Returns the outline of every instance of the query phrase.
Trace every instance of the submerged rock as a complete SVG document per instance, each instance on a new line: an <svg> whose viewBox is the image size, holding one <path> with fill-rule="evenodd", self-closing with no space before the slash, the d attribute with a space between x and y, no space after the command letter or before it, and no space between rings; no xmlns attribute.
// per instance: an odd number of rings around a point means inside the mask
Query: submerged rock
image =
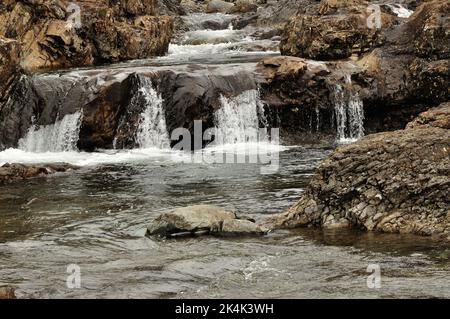
<svg viewBox="0 0 450 319"><path fill-rule="evenodd" d="M158 217L148 226L146 236L156 236L169 238L202 235L227 236L238 236L263 235L267 233L267 229L249 220L242 219L238 219L236 215L232 212L226 211L222 208L208 205L197 205L174 209L173 211L164 213Z"/></svg>
<svg viewBox="0 0 450 319"><path fill-rule="evenodd" d="M3 287L0 287L0 299L16 299L15 293L15 289L11 287L7 286Z"/></svg>
<svg viewBox="0 0 450 319"><path fill-rule="evenodd" d="M38 165L14 164L7 163L0 167L0 185L3 185L22 180L35 177L44 176L55 173L60 172L64 172L79 169L79 167L77 166L65 163L58 163Z"/></svg>
<svg viewBox="0 0 450 319"><path fill-rule="evenodd" d="M423 114L416 120L407 129L370 135L353 144L340 147L327 159L321 164L301 199L285 213L275 217L271 221L273 227L287 228L304 226L339 227L355 227L369 230L399 233L411 233L423 235L433 235L450 239L450 131L447 124L450 118L449 104L447 103L438 108ZM438 120L423 120L434 118Z"/></svg>

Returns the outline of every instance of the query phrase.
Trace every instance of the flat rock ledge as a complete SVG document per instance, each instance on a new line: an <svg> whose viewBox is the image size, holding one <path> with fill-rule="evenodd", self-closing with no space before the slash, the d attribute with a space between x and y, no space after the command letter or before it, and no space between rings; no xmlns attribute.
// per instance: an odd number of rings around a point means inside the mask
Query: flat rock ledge
<svg viewBox="0 0 450 319"><path fill-rule="evenodd" d="M7 163L0 167L0 186L23 180L30 178L38 177L56 173L59 172L65 172L79 169L79 167L77 166L65 163L59 163L36 165L19 164L15 163L11 164Z"/></svg>
<svg viewBox="0 0 450 319"><path fill-rule="evenodd" d="M206 235L210 235L223 237L232 236L261 236L266 234L269 230L251 220L238 218L235 213L227 211L219 207L208 205L197 205L179 208L166 212L159 216L147 227L146 237L156 237L169 238L188 237Z"/></svg>
<svg viewBox="0 0 450 319"><path fill-rule="evenodd" d="M450 103L447 102L420 115L403 130L369 135L355 143L337 148L332 155L323 161L300 200L286 212L272 217L265 224L269 228L320 227L327 228L354 227L370 231L378 231L392 233L409 233L434 237L446 240L450 240L450 115Z"/></svg>

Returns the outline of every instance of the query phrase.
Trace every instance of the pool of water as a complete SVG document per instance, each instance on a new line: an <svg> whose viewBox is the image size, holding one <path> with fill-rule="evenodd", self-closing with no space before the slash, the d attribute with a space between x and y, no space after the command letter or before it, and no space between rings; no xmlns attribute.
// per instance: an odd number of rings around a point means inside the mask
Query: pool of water
<svg viewBox="0 0 450 319"><path fill-rule="evenodd" d="M18 298L168 298L263 298L420 297L450 297L450 247L423 237L305 229L273 232L262 238L220 238L208 237L177 240L157 240L144 237L147 224L163 211L176 207L197 204L214 204L263 221L268 214L282 212L298 199L318 164L331 150L320 147L309 146L290 148L280 153L280 169L270 174L261 174L261 164L192 164L176 161L167 156L139 157L135 161L92 163L75 172L54 175L13 184L0 189L0 283L16 286ZM67 288L67 267L75 263L81 271L81 289ZM380 267L381 289L367 288L368 265Z"/></svg>

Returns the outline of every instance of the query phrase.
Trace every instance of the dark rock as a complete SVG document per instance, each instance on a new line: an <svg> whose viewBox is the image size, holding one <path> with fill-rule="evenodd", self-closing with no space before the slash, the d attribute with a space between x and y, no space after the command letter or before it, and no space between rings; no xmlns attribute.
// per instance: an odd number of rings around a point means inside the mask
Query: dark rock
<svg viewBox="0 0 450 319"><path fill-rule="evenodd" d="M20 44L16 41L11 39L3 38L0 34L0 106L4 99L5 100L7 95L9 95L12 88L20 75L20 69L19 65L20 59Z"/></svg>
<svg viewBox="0 0 450 319"><path fill-rule="evenodd" d="M226 236L238 236L261 235L266 234L268 230L258 225L251 221L242 219L237 219L235 214L224 210L218 207L207 205L197 205L174 209L174 210L163 214L158 217L148 226L146 236L156 236L169 238L190 236L203 235Z"/></svg>

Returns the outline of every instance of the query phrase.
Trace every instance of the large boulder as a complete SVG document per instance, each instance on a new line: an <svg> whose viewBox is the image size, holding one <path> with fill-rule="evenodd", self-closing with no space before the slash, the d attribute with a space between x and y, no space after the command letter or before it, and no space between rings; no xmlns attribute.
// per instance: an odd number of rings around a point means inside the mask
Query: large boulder
<svg viewBox="0 0 450 319"><path fill-rule="evenodd" d="M232 3L220 0L210 0L207 5L206 12L209 13L225 13L229 11L230 9L234 7L234 4Z"/></svg>
<svg viewBox="0 0 450 319"><path fill-rule="evenodd" d="M450 200L448 193L450 186L450 132L448 125L450 119L449 102L438 108L423 114L404 130L374 134L367 136L356 143L340 147L321 164L301 199L285 213L275 217L271 221L274 227L283 227L318 226L326 228L347 227L355 227L367 230L401 233L411 233L423 235L433 235L450 239Z"/></svg>
<svg viewBox="0 0 450 319"><path fill-rule="evenodd" d="M235 214L218 207L207 205L197 205L174 209L173 211L164 213L156 218L147 228L146 236L157 236L169 238L187 236L204 235L208 234L218 236L235 236L262 235L267 233L267 229L254 223L253 221L244 219L238 219Z"/></svg>
<svg viewBox="0 0 450 319"><path fill-rule="evenodd" d="M368 18L367 8L370 3L360 0L346 1L322 0L319 6L315 6L313 12L303 13L293 17L285 27L280 46L281 53L285 55L291 55L318 60L328 60L348 58L354 54L360 55L367 51L384 43L384 37L380 29L375 27L369 28L367 24ZM383 26L386 27L396 18L382 13Z"/></svg>
<svg viewBox="0 0 450 319"><path fill-rule="evenodd" d="M99 60L110 62L117 62L122 60L141 59L157 55L162 55L166 53L170 42L172 26L171 19L166 17L140 16L134 20L133 24L126 22L114 22L106 20L101 20L93 24L93 27L95 36L94 41Z"/></svg>

